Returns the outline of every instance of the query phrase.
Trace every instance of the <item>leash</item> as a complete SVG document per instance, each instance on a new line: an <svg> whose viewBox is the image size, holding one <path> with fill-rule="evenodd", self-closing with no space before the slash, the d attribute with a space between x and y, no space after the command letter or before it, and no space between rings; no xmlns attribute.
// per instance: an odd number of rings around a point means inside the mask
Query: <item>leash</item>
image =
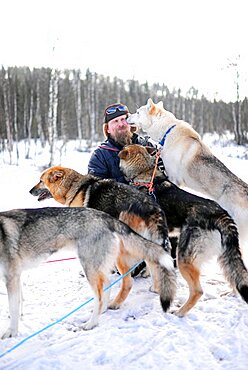
<svg viewBox="0 0 248 370"><path fill-rule="evenodd" d="M39 335L39 334L48 329L59 323L89 303L94 300L94 297L92 297L76 308L67 314L63 316L59 319L52 323L37 331L29 336L25 338L15 345L6 351L2 353L0 353L0 358L4 357L7 354L13 351L29 340L35 336ZM112 283L103 290L104 292L108 290L114 285L116 284L126 276L130 273L144 261L142 260L136 264L131 268L124 274L120 276L117 280Z"/></svg>
<svg viewBox="0 0 248 370"><path fill-rule="evenodd" d="M148 190L149 190L149 193L152 193L154 190L153 184L155 175L156 173L158 162L160 155L160 150L158 150L156 154L155 166L154 167L151 179Z"/></svg>
<svg viewBox="0 0 248 370"><path fill-rule="evenodd" d="M163 137L160 141L159 143L161 147L163 147L167 136L170 132L176 125L175 123L174 125L169 128L166 132Z"/></svg>
<svg viewBox="0 0 248 370"><path fill-rule="evenodd" d="M58 262L71 260L79 258L77 257L68 257L70 258L66 258L54 260L49 260L43 263L49 263Z"/></svg>
<svg viewBox="0 0 248 370"><path fill-rule="evenodd" d="M136 186L143 186L147 188L148 190L148 195L153 196L156 201L156 197L154 193L154 188L153 183L154 185L154 180L157 168L161 150L158 150L156 154L155 164L154 167L150 182L148 183L138 182L140 181L133 182L133 185Z"/></svg>

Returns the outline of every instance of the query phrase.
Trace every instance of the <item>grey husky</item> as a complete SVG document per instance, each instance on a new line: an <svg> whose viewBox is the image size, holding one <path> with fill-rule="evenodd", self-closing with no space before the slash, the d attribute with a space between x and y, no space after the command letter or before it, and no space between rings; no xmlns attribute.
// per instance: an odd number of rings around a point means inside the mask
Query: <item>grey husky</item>
<svg viewBox="0 0 248 370"><path fill-rule="evenodd" d="M163 310L167 311L173 299L176 289L176 277L171 256L159 245L145 239L130 229L127 225L105 213L97 210L85 208L71 208L50 207L46 208L10 210L0 213L0 269L5 280L8 294L10 318L10 326L1 338L17 336L20 310L22 303L22 296L20 278L22 271L44 260L50 255L69 245L75 246L86 276L95 294L95 304L91 318L82 328L87 330L91 329L97 325L99 316L107 307L117 309L127 297L132 287L132 279L129 273L123 278L121 288L117 296L108 305L109 293L103 293L104 288L108 283L108 274L115 265L122 275L136 262L143 259L147 262L159 288L160 300Z"/></svg>

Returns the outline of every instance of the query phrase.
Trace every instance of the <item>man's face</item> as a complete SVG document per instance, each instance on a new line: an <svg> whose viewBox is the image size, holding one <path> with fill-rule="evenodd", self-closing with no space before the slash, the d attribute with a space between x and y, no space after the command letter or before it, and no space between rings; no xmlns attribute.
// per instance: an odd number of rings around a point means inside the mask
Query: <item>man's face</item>
<svg viewBox="0 0 248 370"><path fill-rule="evenodd" d="M118 143L124 146L130 144L131 144L131 140L132 134L130 130L130 126L127 122L126 117L126 115L122 115L113 119L108 122L108 127L107 131L112 138Z"/></svg>
<svg viewBox="0 0 248 370"><path fill-rule="evenodd" d="M125 133L130 131L130 127L126 119L126 115L122 115L113 119L108 122L108 127L107 131L113 138L116 134L121 133Z"/></svg>

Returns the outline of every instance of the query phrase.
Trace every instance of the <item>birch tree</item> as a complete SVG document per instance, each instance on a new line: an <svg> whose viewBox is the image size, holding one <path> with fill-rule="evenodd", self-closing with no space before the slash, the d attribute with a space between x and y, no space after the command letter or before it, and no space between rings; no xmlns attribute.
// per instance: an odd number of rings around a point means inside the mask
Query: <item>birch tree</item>
<svg viewBox="0 0 248 370"><path fill-rule="evenodd" d="M238 145L240 145L243 143L242 126L241 108L242 102L240 99L240 55L238 55L233 59L235 60L228 60L228 63L227 68L231 68L234 72L234 82L236 90L236 102L232 104L232 112L233 124L235 140Z"/></svg>
<svg viewBox="0 0 248 370"><path fill-rule="evenodd" d="M10 164L12 164L13 141L13 133L11 121L10 104L10 100L9 81L9 74L7 70L4 76L2 81L3 85L3 99L5 118L5 122L7 137L7 148L9 155L10 160Z"/></svg>
<svg viewBox="0 0 248 370"><path fill-rule="evenodd" d="M75 101L75 106L77 125L77 134L79 141L81 147L82 135L82 109L81 90L81 74L80 70L76 70L78 71L74 71L73 85L74 89Z"/></svg>
<svg viewBox="0 0 248 370"><path fill-rule="evenodd" d="M55 150L55 146L57 139L58 135L57 134L57 117L58 95L58 84L59 74L57 70L53 69L52 68L49 89L49 101L48 122L48 139L50 147L50 159L49 166L52 166L54 163Z"/></svg>

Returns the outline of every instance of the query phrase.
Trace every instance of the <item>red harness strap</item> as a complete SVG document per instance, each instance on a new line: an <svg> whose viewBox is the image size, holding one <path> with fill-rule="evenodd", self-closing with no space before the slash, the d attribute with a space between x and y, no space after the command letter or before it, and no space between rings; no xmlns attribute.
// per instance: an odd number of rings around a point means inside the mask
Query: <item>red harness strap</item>
<svg viewBox="0 0 248 370"><path fill-rule="evenodd" d="M106 150L110 150L118 152L120 152L120 150L116 148L112 148L102 145L98 146L98 147Z"/></svg>
<svg viewBox="0 0 248 370"><path fill-rule="evenodd" d="M132 183L136 186L144 186L148 188L149 194L153 193L154 190L153 183L157 168L159 158L160 154L160 150L158 150L156 154L156 158L154 167L151 179L149 183L135 182Z"/></svg>

